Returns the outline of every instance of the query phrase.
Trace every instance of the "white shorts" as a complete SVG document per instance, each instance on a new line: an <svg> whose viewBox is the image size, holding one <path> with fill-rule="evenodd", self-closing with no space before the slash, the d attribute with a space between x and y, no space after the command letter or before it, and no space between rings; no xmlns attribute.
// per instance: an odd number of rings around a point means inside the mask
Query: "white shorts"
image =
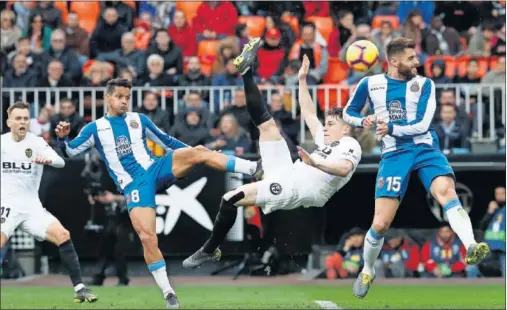
<svg viewBox="0 0 507 310"><path fill-rule="evenodd" d="M301 205L295 181L294 165L286 142L284 139L275 141L265 141L259 142L259 147L264 173L264 180L257 182L257 191L256 204L262 209L264 214L268 214L277 210L288 210L296 208Z"/></svg>
<svg viewBox="0 0 507 310"><path fill-rule="evenodd" d="M18 227L22 230L31 235L40 242L46 239L46 232L50 225L56 221L58 221L50 212L45 209L39 201L37 205L26 208L26 205L21 207L15 204L10 204L2 201L1 210L1 220L0 231L5 234L9 238Z"/></svg>

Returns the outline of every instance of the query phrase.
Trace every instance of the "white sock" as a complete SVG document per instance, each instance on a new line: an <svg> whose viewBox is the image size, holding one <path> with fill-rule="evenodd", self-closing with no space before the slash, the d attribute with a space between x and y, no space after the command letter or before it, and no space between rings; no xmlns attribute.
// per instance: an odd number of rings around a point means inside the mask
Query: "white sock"
<svg viewBox="0 0 507 310"><path fill-rule="evenodd" d="M78 285L74 286L74 291L77 292L83 288L85 288L85 285L83 283L79 283L81 284L76 284Z"/></svg>
<svg viewBox="0 0 507 310"><path fill-rule="evenodd" d="M363 252L364 265L362 271L364 273L374 276L375 272L374 271L374 264L378 257L382 248L384 241L383 234L377 234L370 228L365 237Z"/></svg>
<svg viewBox="0 0 507 310"><path fill-rule="evenodd" d="M174 289L170 285L166 269L165 261L160 261L158 262L152 263L148 265L148 267L154 278L157 284L162 291L165 298L169 293L174 293Z"/></svg>
<svg viewBox="0 0 507 310"><path fill-rule="evenodd" d="M457 198L447 203L443 208L446 213L450 225L454 232L456 233L467 250L470 245L477 243L474 237L472 224L468 214L462 207L460 202Z"/></svg>
<svg viewBox="0 0 507 310"><path fill-rule="evenodd" d="M257 162L243 159L235 157L236 156L229 156L226 167L226 170L232 172L237 172L249 175L253 175L257 168Z"/></svg>

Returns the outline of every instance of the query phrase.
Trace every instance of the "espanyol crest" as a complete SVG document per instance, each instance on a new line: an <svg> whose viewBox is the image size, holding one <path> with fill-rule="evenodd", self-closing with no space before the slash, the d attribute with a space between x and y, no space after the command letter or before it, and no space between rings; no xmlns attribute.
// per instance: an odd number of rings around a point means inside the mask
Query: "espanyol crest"
<svg viewBox="0 0 507 310"><path fill-rule="evenodd" d="M473 194L471 190L464 184L456 182L456 192L464 210L469 214L471 210L473 205ZM448 222L447 216L443 210L442 206L436 201L428 191L427 198L428 204L433 215L441 222Z"/></svg>

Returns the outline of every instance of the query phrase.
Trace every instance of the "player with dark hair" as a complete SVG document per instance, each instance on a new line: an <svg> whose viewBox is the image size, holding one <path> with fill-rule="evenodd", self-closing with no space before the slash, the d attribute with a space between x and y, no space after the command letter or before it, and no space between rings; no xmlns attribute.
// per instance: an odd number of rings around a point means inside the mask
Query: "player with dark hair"
<svg viewBox="0 0 507 310"><path fill-rule="evenodd" d="M467 256L465 260L468 264L476 264L486 257L490 251L486 243L477 243L474 237L472 225L468 214L462 207L455 189L454 173L447 159L439 149L438 139L431 126L436 107L435 86L432 80L417 75L418 61L415 50L415 42L406 38L393 39L385 48L388 61L388 73L375 75L363 78L359 83L344 112L344 120L353 126L371 128L376 122L376 133L382 147L382 158L379 165L376 187L374 220L366 236L364 246L364 267L353 287L353 294L361 299L365 297L375 277L374 264L378 257L384 241L384 235L389 228L406 191L411 172L416 172L428 192L442 205L451 226L467 249ZM360 113L365 104L369 104L373 109L374 114L364 117Z"/></svg>
<svg viewBox="0 0 507 310"><path fill-rule="evenodd" d="M171 186L177 179L184 178L195 165L204 164L215 169L254 175L260 173L260 163L250 161L212 151L202 146L191 147L171 137L156 127L150 119L142 114L127 112L131 95L132 84L127 79L114 79L107 82L105 97L108 108L107 115L86 125L74 140L68 141L69 124L61 121L55 130L58 137L58 143L65 156L74 156L83 152L92 146L96 147L119 191L124 194L133 226L140 238L144 251L144 257L149 269L162 291L167 302L167 307L174 308L180 305L167 276L165 261L158 245L155 223L155 195L158 188ZM161 158L154 157L147 148L147 138L164 147L168 152Z"/></svg>
<svg viewBox="0 0 507 310"><path fill-rule="evenodd" d="M65 164L64 160L41 138L29 132L30 116L29 105L23 102L17 102L7 109L8 118L6 122L11 132L1 135L1 160L2 164L1 177L2 181L1 188L2 206L1 204L0 247L4 248L7 241L18 227L40 241L46 240L56 245L59 249L62 263L69 273L75 291L74 302L94 302L98 300L96 295L83 284L79 260L69 233L55 217L43 207L38 195L44 165L49 165L58 168L63 168Z"/></svg>
<svg viewBox="0 0 507 310"><path fill-rule="evenodd" d="M351 137L351 126L342 120L342 109L336 108L327 113L324 127L320 122L308 90L306 79L309 69L309 59L305 56L299 72L299 97L302 115L314 138L318 149L311 155L301 148L297 148L301 159L293 163L289 149L268 109L254 80L251 68L255 61L261 42L259 38L255 38L245 45L242 54L234 60L234 64L242 74L245 88L247 110L253 122L260 130L259 146L264 174L264 180L244 185L225 194L222 199L218 215L216 217L212 233L205 245L182 263L185 268L195 268L208 261L218 260L221 254L219 246L236 220L237 206L246 206L257 205L267 214L277 210L290 210L301 206L308 207L314 206L321 207L342 187L350 180L361 158L361 149L359 143Z"/></svg>

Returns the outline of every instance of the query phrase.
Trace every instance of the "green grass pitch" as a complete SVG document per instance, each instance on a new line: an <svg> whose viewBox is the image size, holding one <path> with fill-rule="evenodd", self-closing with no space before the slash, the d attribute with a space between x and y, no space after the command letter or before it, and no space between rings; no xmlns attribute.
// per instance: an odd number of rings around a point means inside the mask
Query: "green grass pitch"
<svg viewBox="0 0 507 310"><path fill-rule="evenodd" d="M367 308L384 309L407 309L411 308L430 309L505 309L505 287L501 285L436 285L374 285L366 299L360 300L353 297L349 286L300 286L193 286L177 286L177 292L182 308L189 309L215 308L220 309L254 309L321 308L315 301L319 300L332 302L342 309L363 309ZM69 288L59 287L1 287L1 309L147 309L163 309L165 305L158 288L142 286L142 287L92 287L99 297L99 301L93 304L76 304L72 302L73 293Z"/></svg>

